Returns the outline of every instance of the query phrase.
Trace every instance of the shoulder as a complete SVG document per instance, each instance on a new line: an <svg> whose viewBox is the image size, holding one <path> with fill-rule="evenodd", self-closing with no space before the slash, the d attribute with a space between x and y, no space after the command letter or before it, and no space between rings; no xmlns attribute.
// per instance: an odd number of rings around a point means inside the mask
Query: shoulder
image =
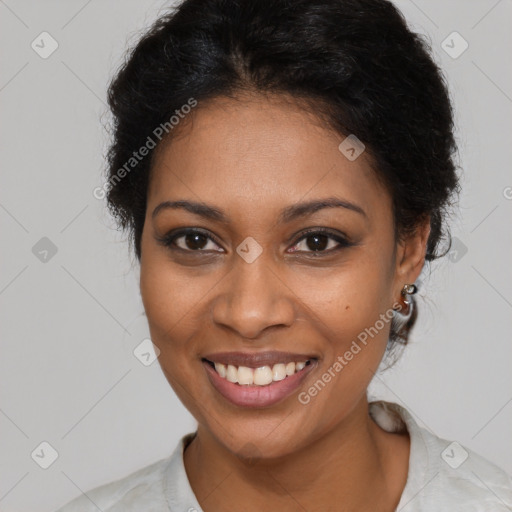
<svg viewBox="0 0 512 512"><path fill-rule="evenodd" d="M187 434L179 441L173 453L167 457L135 471L120 479L102 485L89 490L64 505L54 512L96 512L100 510L104 512L122 512L143 510L147 512L160 512L164 510L169 510L166 500L166 477L172 477L173 462L181 460L183 445L191 434Z"/></svg>
<svg viewBox="0 0 512 512"><path fill-rule="evenodd" d="M452 510L477 511L512 511L512 479L506 472L490 461L472 450L456 441L450 441L435 435L425 429L421 429L429 455L430 466L428 470L432 485L430 490L425 489L426 500L441 505L445 499L453 506Z"/></svg>
<svg viewBox="0 0 512 512"><path fill-rule="evenodd" d="M108 483L87 491L60 508L57 512L96 512L100 509L104 512L113 512L122 509L126 511L128 506L144 506L147 511L162 510L161 496L163 496L161 486L163 469L169 459L163 459L157 462L140 469L120 479ZM152 508L153 505L161 508Z"/></svg>
<svg viewBox="0 0 512 512"><path fill-rule="evenodd" d="M420 512L449 510L450 512L495 511L510 511L512 507L512 478L503 470L490 461L458 442L445 439L418 425L410 412L397 404L385 402L373 402L370 407L370 412L379 425L386 430L391 431L401 430L400 424L408 430L411 442L408 479L397 510L404 512Z"/></svg>

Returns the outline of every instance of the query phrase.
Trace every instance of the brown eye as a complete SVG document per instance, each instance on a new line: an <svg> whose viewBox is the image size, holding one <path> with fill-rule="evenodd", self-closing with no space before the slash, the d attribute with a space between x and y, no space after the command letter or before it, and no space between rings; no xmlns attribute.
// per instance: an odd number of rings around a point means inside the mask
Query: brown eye
<svg viewBox="0 0 512 512"><path fill-rule="evenodd" d="M353 245L342 236L333 233L329 231L316 229L305 233L295 244L292 248L292 252L296 252L327 253L334 252L342 248Z"/></svg>
<svg viewBox="0 0 512 512"><path fill-rule="evenodd" d="M197 250L203 250L207 244L208 239L205 235L198 233L190 233L177 237L175 240L177 246L184 249ZM186 247L181 247L177 240L183 239L183 243Z"/></svg>
<svg viewBox="0 0 512 512"><path fill-rule="evenodd" d="M172 233L160 238L157 238L158 242L167 247L174 250L175 249L187 252L217 251L216 247L218 246L211 236L202 231L195 229L188 229Z"/></svg>

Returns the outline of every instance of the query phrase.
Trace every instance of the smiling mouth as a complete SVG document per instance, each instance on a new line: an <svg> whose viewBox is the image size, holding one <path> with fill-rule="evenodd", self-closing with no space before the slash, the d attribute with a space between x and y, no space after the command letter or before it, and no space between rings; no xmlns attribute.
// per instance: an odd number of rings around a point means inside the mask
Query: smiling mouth
<svg viewBox="0 0 512 512"><path fill-rule="evenodd" d="M308 366L312 364L313 359L284 363L278 363L271 365L266 365L255 368L244 366L238 366L216 362L203 358L203 361L211 366L219 376L229 382L243 386L266 386L270 385L274 382L279 382L301 372Z"/></svg>

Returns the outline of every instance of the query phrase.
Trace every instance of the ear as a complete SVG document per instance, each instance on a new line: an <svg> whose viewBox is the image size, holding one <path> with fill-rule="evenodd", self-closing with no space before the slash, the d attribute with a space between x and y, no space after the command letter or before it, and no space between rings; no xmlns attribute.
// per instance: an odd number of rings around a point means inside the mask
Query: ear
<svg viewBox="0 0 512 512"><path fill-rule="evenodd" d="M400 295L404 284L411 284L415 282L420 274L425 262L426 248L431 229L430 226L430 218L428 215L424 220L420 222L414 232L404 237L404 239L398 242L396 257L395 279L393 290L393 299L396 300Z"/></svg>

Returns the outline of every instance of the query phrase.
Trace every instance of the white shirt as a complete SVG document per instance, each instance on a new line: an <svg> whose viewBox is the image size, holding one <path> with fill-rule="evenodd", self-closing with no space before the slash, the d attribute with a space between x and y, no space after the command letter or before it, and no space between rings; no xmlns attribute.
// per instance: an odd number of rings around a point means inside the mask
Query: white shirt
<svg viewBox="0 0 512 512"><path fill-rule="evenodd" d="M391 432L406 428L411 439L408 478L398 506L396 510L400 512L471 512L475 511L498 512L512 512L512 478L497 466L460 444L440 438L419 426L408 411L397 404L382 401L370 402L369 412L375 422L385 430ZM99 486L76 498L56 512L121 512L203 512L189 483L183 460L184 449L196 433L189 433L181 438L173 452L170 456L136 471L121 479Z"/></svg>

